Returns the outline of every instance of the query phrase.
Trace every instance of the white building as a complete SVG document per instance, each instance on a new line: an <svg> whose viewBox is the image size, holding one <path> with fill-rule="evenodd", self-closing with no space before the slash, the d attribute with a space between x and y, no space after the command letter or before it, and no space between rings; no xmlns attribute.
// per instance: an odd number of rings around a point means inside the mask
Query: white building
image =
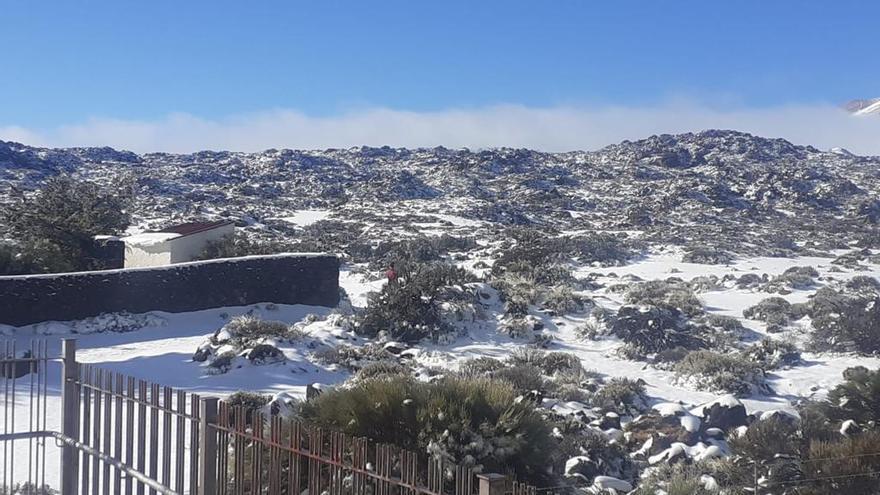
<svg viewBox="0 0 880 495"><path fill-rule="evenodd" d="M218 221L216 222L197 222L182 224L156 231L132 235L121 239L125 244L125 255L124 264L125 268L159 266L191 261L203 252L210 242L218 241L234 233L234 224L230 221Z"/></svg>

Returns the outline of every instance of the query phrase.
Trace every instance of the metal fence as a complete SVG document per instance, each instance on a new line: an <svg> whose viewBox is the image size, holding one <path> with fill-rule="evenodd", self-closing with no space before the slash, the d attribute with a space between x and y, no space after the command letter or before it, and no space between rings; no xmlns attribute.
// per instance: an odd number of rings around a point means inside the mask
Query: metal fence
<svg viewBox="0 0 880 495"><path fill-rule="evenodd" d="M17 348L15 341L0 341L0 402L2 406L2 433L0 437L0 493L11 493L15 487L23 493L38 493L39 487L46 486L46 444L47 436L42 434L47 428L48 365L50 361L45 341L34 341L24 348Z"/></svg>
<svg viewBox="0 0 880 495"><path fill-rule="evenodd" d="M61 358L49 358L45 341L34 341L28 350L16 352L13 342L0 342L0 361L3 422L0 494L42 495L46 480L46 442L51 439L61 448L58 488L63 495L157 494L176 495L303 495L506 495L535 495L535 487L513 482L508 476L475 474L473 470L435 457L315 427L276 416L265 417L260 412L77 362L75 340L64 340ZM48 393L48 364L61 361L61 418L57 431L47 427ZM21 463L27 463L26 476L15 475L22 472ZM29 443L26 451L20 447L20 441Z"/></svg>

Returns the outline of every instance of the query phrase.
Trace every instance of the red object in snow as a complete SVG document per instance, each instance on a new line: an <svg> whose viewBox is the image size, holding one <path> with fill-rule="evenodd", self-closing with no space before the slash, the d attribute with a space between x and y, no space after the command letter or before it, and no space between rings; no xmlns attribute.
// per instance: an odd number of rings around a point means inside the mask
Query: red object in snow
<svg viewBox="0 0 880 495"><path fill-rule="evenodd" d="M386 271L386 275L389 281L395 281L397 277L397 273L393 268L389 268L387 272Z"/></svg>

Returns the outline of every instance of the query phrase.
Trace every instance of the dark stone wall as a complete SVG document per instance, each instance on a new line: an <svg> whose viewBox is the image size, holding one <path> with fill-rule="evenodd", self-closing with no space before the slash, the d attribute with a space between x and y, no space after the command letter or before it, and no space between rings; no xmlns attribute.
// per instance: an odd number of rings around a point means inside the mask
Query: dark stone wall
<svg viewBox="0 0 880 495"><path fill-rule="evenodd" d="M65 274L0 277L0 324L19 326L50 320L74 320L111 312L141 313L151 311L184 312L227 306L239 306L262 302L335 306L339 299L339 259L332 255L306 255L286 254L184 263L164 267L111 270Z"/></svg>

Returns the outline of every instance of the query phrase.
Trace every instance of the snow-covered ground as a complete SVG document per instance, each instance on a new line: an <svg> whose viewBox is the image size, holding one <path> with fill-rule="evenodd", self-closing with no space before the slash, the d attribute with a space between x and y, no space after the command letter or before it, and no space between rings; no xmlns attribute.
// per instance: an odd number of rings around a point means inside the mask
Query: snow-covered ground
<svg viewBox="0 0 880 495"><path fill-rule="evenodd" d="M59 354L62 338L76 338L81 362L206 395L225 396L241 389L273 394L284 391L302 397L308 384L339 384L349 376L348 371L310 361L309 356L316 346L332 346L340 343L361 344L365 341L332 323L331 314L350 311L347 307L331 308L296 305L259 304L174 314L160 312L125 317L138 323L142 328L125 332L103 331L99 320L80 322L46 322L19 328L3 327L0 331L23 346L32 338L47 338L50 354ZM658 251L625 266L605 268L583 267L576 273L582 277L592 272L605 287L584 293L612 310L622 304L622 295L606 290L622 277L647 280L679 277L686 280L703 275L779 274L793 266L811 265L819 271L818 287L834 278L842 281L857 275L880 276L880 266L868 265L867 271L834 270L829 258L743 258L729 265L701 265L680 262L680 253ZM294 323L309 319L304 325L312 347L294 343L278 344L288 360L282 363L259 366L246 364L223 374L208 374L204 365L191 360L194 350L232 317L248 313L264 319ZM692 390L675 382L673 373L619 357L615 351L620 344L616 339L582 340L573 331L584 320L579 316L545 317L545 331L555 337L551 349L575 353L587 368L610 377L642 378L654 404L681 403L691 406L712 400L717 394ZM769 373L768 380L775 394L749 397L742 401L751 412L782 409L791 411L797 400L821 397L841 380L842 371L858 364L874 368L880 367L880 359L847 354L804 354L801 364ZM453 368L466 358L480 356L505 357L524 343L496 331L497 320L474 324L468 333L449 344L423 344L417 353L416 362L427 366ZM708 312L739 318L746 327L770 338L802 340L808 328L802 325L780 334L767 334L764 323L742 318L743 310L774 294L729 286L699 295ZM339 278L352 306L365 307L368 293L380 289L385 279L354 266L344 266ZM49 377L49 429L57 428L59 407L58 369L56 365ZM804 302L817 287L807 290L794 290L782 296L791 302ZM27 442L18 445L19 456L27 453ZM26 427L26 417L19 417L19 428ZM50 465L56 460L50 449Z"/></svg>

